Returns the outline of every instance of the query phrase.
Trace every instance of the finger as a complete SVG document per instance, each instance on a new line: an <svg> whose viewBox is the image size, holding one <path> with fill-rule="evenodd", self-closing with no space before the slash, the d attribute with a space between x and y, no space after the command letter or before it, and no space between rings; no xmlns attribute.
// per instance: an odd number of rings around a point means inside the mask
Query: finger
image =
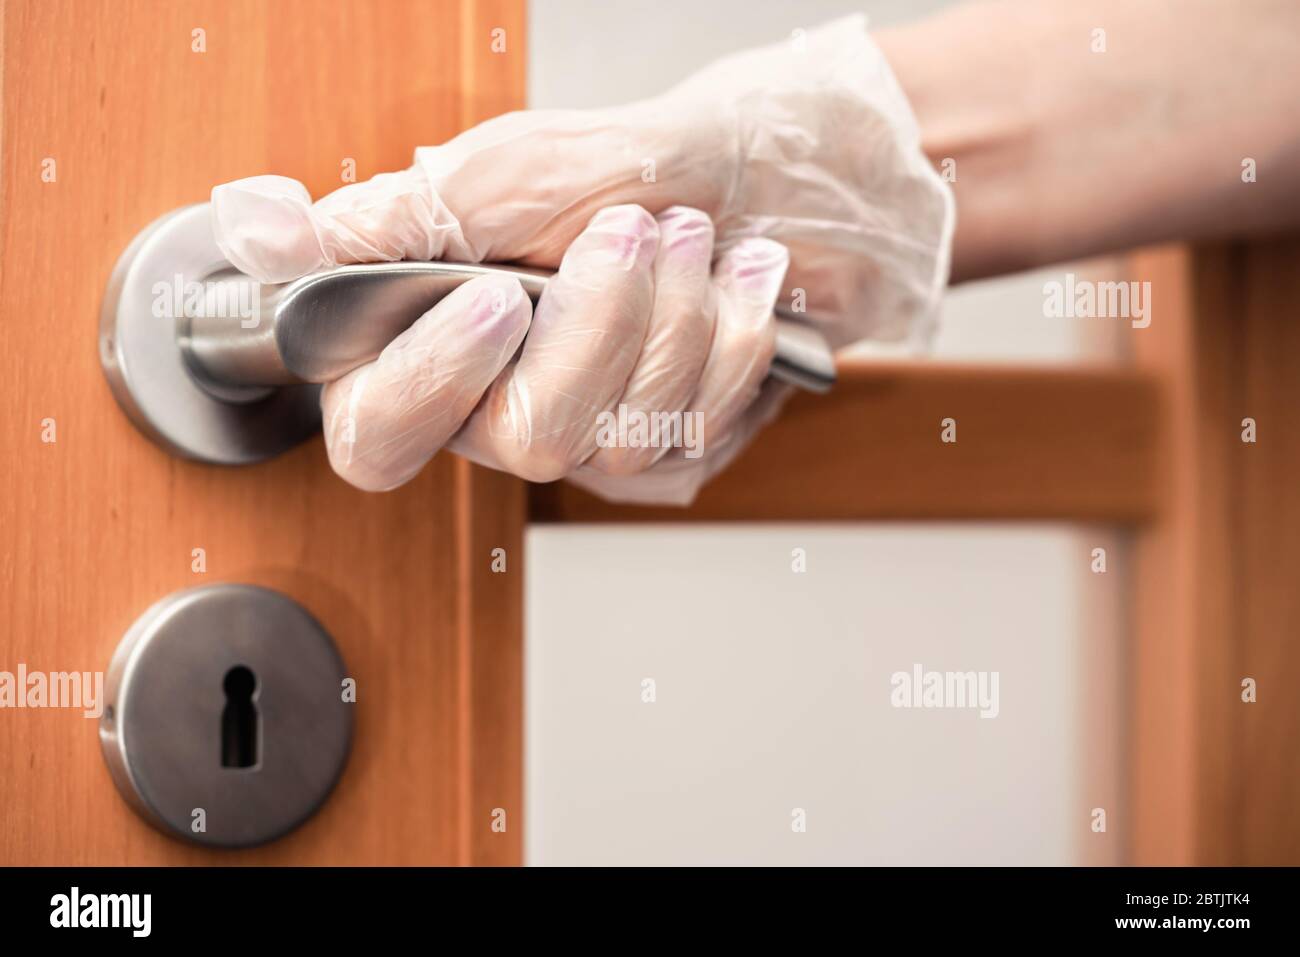
<svg viewBox="0 0 1300 957"><path fill-rule="evenodd" d="M747 446L757 432L777 416L786 399L793 393L793 388L770 378L764 381L758 399L744 412L723 443L710 445L706 454L695 455L699 448L674 449L645 471L633 475L613 476L582 466L568 477L568 481L609 501L624 504L687 506L694 501L702 487L731 464Z"/></svg>
<svg viewBox="0 0 1300 957"><path fill-rule="evenodd" d="M550 481L565 475L595 451L599 414L609 409L622 393L644 341L654 296L653 269L659 230L652 216L638 206L619 206L600 211L567 251L557 274L549 280L535 312L526 343L517 361L494 383L452 447L476 461L537 481Z"/></svg>
<svg viewBox="0 0 1300 957"><path fill-rule="evenodd" d="M705 482L728 465L761 426L774 417L790 390L766 379L775 350L775 327L772 312L789 261L785 247L766 239L747 239L738 243L721 257L713 272L718 301L712 345L689 409L683 416L685 442L643 472L631 475L612 476L585 465L571 476L576 484L616 502L688 505Z"/></svg>
<svg viewBox="0 0 1300 957"><path fill-rule="evenodd" d="M718 309L711 348L689 408L702 417L700 431L705 443L723 443L740 414L755 401L775 355L775 323L773 312L789 261L788 251L781 245L765 238L749 238L740 241L723 254L713 270L718 299Z"/></svg>
<svg viewBox="0 0 1300 957"><path fill-rule="evenodd" d="M410 480L465 422L484 393L512 357L528 331L532 305L516 278L504 276L482 276L459 286L388 345L376 359L324 387L321 400L326 444L331 464L338 474L358 488L375 491L393 488Z"/></svg>
<svg viewBox="0 0 1300 957"><path fill-rule="evenodd" d="M343 263L443 259L475 262L460 233L459 225L430 186L427 178L419 169L410 169L342 187L313 205L305 187L295 180L277 176L258 176L214 187L211 197L214 236L225 258L241 271L264 282L284 282L317 270Z"/></svg>
<svg viewBox="0 0 1300 957"><path fill-rule="evenodd" d="M680 434L680 416L694 392L710 348L716 303L710 279L714 236L712 220L699 210L677 206L664 211L656 219L661 234L654 267L654 300L645 341L626 386L613 411L620 421L649 423L639 436L631 434L624 438L644 440L646 444L622 443L600 447L584 466L613 475L625 475L645 470L682 436L668 434L667 423Z"/></svg>

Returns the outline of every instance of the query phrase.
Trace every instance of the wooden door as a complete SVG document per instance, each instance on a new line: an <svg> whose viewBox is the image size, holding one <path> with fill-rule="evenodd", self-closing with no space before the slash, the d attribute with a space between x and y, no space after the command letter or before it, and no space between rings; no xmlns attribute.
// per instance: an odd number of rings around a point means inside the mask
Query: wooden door
<svg viewBox="0 0 1300 957"><path fill-rule="evenodd" d="M154 601L176 590L221 580L278 588L307 606L331 631L358 686L352 759L332 797L311 821L276 843L239 853L205 850L165 837L139 820L116 792L99 751L96 723L69 709L0 710L0 864L362 863L371 864L517 863L521 844L520 573L525 499L521 483L441 454L417 480L389 495L357 492L332 475L319 441L256 468L214 468L173 459L138 434L115 404L98 365L96 335L100 300L115 260L135 233L164 211L206 198L213 184L268 171L300 178L316 196L336 188L350 160L359 179L410 164L413 146L436 143L490 115L523 105L523 3L506 0L382 0L329 3L253 0L3 0L0 138L0 358L6 398L0 418L0 670L103 671L123 631ZM494 548L506 549L507 573L490 572ZM497 807L505 811L505 833L491 828ZM203 549L206 572L194 572L196 549Z"/></svg>

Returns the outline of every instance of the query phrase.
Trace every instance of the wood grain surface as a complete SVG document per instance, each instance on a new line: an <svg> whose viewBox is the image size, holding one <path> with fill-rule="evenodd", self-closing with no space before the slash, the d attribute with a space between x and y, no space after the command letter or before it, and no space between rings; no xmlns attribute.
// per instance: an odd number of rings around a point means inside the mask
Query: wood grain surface
<svg viewBox="0 0 1300 957"><path fill-rule="evenodd" d="M3 9L3 100L0 193L0 358L6 398L0 423L0 670L101 671L127 627L151 603L170 592L204 583L239 580L278 588L302 602L331 630L358 685L355 744L349 766L328 804L298 831L266 847L234 853L195 848L154 832L131 812L115 790L99 752L96 722L70 710L0 710L0 864L360 863L383 864L519 863L522 820L520 668L523 493L521 484L440 455L419 478L393 494L362 494L334 477L316 440L271 463L234 470L173 460L139 435L113 402L95 354L99 301L116 258L136 232L167 209L205 199L213 184L267 171L300 178L316 196L340 186L344 161L354 160L358 179L409 164L414 145L438 143L486 114L523 105L524 33L522 2L402 2L7 0ZM490 573L491 549L509 551L509 573ZM491 30L506 29L507 53L491 52ZM206 550L207 573L190 570L195 548ZM507 811L506 833L491 830L492 810ZM205 30L206 53L191 50L195 29ZM56 442L42 442L44 420L54 420ZM42 181L44 160L55 161L56 181Z"/></svg>
<svg viewBox="0 0 1300 957"><path fill-rule="evenodd" d="M1164 319L1139 341L1138 365L1158 375L1172 410L1161 487L1161 516L1138 536L1135 556L1132 724L1130 764L1134 815L1130 858L1135 864L1295 865L1300 860L1300 762L1295 745L1300 729L1300 704L1292 691L1300 668L1296 631L1300 618L1300 594L1293 584L1300 557L1300 501L1296 494L1300 447L1294 412L1300 404L1300 331L1296 304L1300 299L1300 238L1151 251L1137 258L1133 273L1160 290ZM1256 421L1256 442L1241 441L1246 417ZM1242 682L1249 677L1256 684L1256 701L1244 702Z"/></svg>
<svg viewBox="0 0 1300 957"><path fill-rule="evenodd" d="M563 482L531 488L533 521L728 521L912 519L1058 519L1130 523L1150 517L1156 507L1157 446L1161 427L1160 394L1151 375L1127 370L1000 367L857 361L839 366L840 381L828 396L796 395L779 418L685 510L612 505ZM941 421L956 419L956 443L941 442Z"/></svg>

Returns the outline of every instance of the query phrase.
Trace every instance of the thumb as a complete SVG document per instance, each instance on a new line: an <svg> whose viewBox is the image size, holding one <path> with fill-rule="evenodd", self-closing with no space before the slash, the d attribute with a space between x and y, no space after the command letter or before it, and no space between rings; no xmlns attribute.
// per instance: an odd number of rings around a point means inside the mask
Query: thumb
<svg viewBox="0 0 1300 957"><path fill-rule="evenodd" d="M442 259L476 261L464 241L457 219L443 205L419 168L379 175L368 181L344 186L313 205L304 185L293 179L270 175L247 178L215 187L211 196L214 236L224 256L239 270L263 282L284 282L327 267L346 263Z"/></svg>
<svg viewBox="0 0 1300 957"><path fill-rule="evenodd" d="M738 157L730 128L697 113L648 101L616 109L524 111L503 115L471 129L440 146L417 148L412 168L343 187L313 204L303 184L280 176L258 176L219 186L212 191L214 235L223 253L236 268L264 282L283 282L325 267L353 262L444 259L463 262L525 261L535 265L557 267L566 248L602 207L637 203L653 214L675 204L689 205L715 216L732 189Z"/></svg>

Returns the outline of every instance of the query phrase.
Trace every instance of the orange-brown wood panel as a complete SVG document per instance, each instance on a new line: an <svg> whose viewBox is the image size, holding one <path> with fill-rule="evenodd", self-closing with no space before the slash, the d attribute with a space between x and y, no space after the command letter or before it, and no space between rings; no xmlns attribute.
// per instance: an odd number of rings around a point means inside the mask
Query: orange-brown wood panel
<svg viewBox="0 0 1300 957"><path fill-rule="evenodd" d="M1217 628L1222 588L1212 581L1209 590L1195 594L1198 554L1194 549L1193 502L1198 495L1218 495L1219 476L1199 466L1194 445L1194 397L1189 376L1176 374L1192 361L1190 261L1185 248L1169 247L1135 254L1130 267L1134 280L1152 282L1153 296L1159 295L1160 319L1135 339L1136 363L1157 373L1170 417L1159 477L1161 507L1158 518L1135 536L1133 554L1130 668L1133 676L1129 715L1129 778L1131 825L1127 830L1129 861L1140 864L1189 864L1193 861L1195 820L1195 678L1194 637L1198 614L1212 615L1210 627Z"/></svg>
<svg viewBox="0 0 1300 957"><path fill-rule="evenodd" d="M1239 649L1226 673L1208 682L1209 693L1231 703L1237 737L1230 786L1236 790L1241 811L1238 861L1254 865L1300 865L1300 714L1300 592L1296 580L1300 564L1300 240L1255 244L1241 252L1239 301L1217 319L1236 326L1240 359L1236 402L1226 410L1226 440L1235 459L1236 476L1229 505L1238 524L1235 595L1240 611ZM1241 681L1247 676L1257 681L1258 702L1248 705L1241 701ZM1241 443L1241 419L1254 418L1259 430L1255 444Z"/></svg>
<svg viewBox="0 0 1300 957"><path fill-rule="evenodd" d="M70 710L0 710L0 864L289 863L519 863L521 817L520 677L522 486L441 456L415 481L390 495L361 494L333 476L318 441L256 468L220 469L174 460L138 435L115 405L98 366L96 332L101 294L118 255L138 230L166 210L205 198L214 183L267 171L297 177L316 195L338 187L349 159L360 178L409 164L414 145L440 142L486 112L522 106L524 23L522 3L420 0L124 3L90 0L8 0L3 7L3 113L0 117L0 362L9 399L0 421L0 669L103 670L122 633L149 604L172 591L212 581L245 581L279 588L309 607L332 632L358 685L355 746L343 780L321 812L292 835L261 848L231 854L198 849L160 835L138 820L116 793L100 755L95 723ZM508 549L509 573L491 572L493 547ZM490 29L506 30L507 53L492 53ZM495 807L507 810L507 833L490 828ZM190 570L195 548L206 550L206 573ZM192 50L193 31L202 29L207 51Z"/></svg>
<svg viewBox="0 0 1300 957"><path fill-rule="evenodd" d="M476 865L516 865L522 862L523 795L522 770L523 738L523 601L521 592L524 552L524 529L527 503L524 483L514 477L456 460L458 530L456 567L462 578L457 584L458 610L459 699L466 711L461 722L460 758L457 775L462 789L459 860Z"/></svg>
<svg viewBox="0 0 1300 957"><path fill-rule="evenodd" d="M1295 493L1300 466L1300 437L1293 415L1300 402L1300 270L1300 240L1278 240L1249 244L1149 251L1134 259L1133 278L1150 281L1161 310L1144 336L1136 337L1138 364L1158 375L1172 411L1160 520L1139 533L1135 558L1131 779L1134 814L1129 857L1137 864L1300 864L1300 763L1294 744L1300 729L1300 705L1292 691L1300 665L1295 633L1300 603L1292 578L1300 560L1300 506ZM1244 702L1242 682L1249 677L1258 684L1258 701ZM1257 442L1243 442L1243 421L1249 417L1257 423Z"/></svg>
<svg viewBox="0 0 1300 957"><path fill-rule="evenodd" d="M640 521L942 519L987 518L1126 522L1144 520L1155 510L1157 462L1162 411L1154 378L1144 373L1112 369L1071 369L858 362L840 365L840 381L828 396L795 396L784 412L727 471L703 489L695 504L684 510L610 505L563 482L532 488L531 515L534 521ZM942 421L956 420L956 443L941 442Z"/></svg>

